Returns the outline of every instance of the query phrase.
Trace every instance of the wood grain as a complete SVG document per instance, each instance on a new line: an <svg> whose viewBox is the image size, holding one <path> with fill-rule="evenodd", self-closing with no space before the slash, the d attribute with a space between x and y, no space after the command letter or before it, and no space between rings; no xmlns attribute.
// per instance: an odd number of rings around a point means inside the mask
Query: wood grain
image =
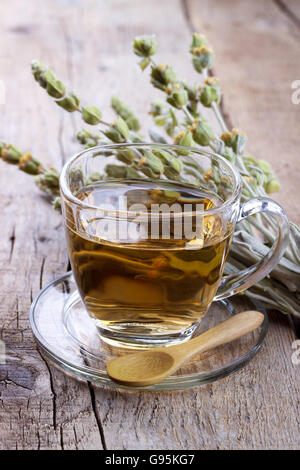
<svg viewBox="0 0 300 470"><path fill-rule="evenodd" d="M159 96L159 92L153 92L146 75L138 71L131 50L132 37L137 34L157 32L160 60L172 64L183 75L196 81L187 53L191 31L197 29L205 32L215 46L217 57L216 69L226 96L225 107L233 123L249 134L249 149L258 157L271 161L285 189L275 197L287 208L290 218L300 223L299 192L298 123L300 108L291 104L291 81L299 78L299 27L276 1L189 1L85 0L45 0L37 7L35 1L3 0L0 19L1 33L0 78L6 85L6 105L0 105L1 138L32 152L46 163L59 167L77 148L71 137L80 126L76 116L69 116L57 108L31 79L28 63L33 57L43 60L82 97L83 102L99 105L109 120L109 100L112 93L132 103L138 114L146 116L151 96ZM270 332L261 353L241 372L220 382L191 391L159 394L112 392L74 381L46 363L36 350L29 327L28 312L32 298L41 286L66 270L67 258L61 221L34 187L30 177L0 162L2 213L0 291L1 338L5 340L9 358L6 365L0 365L0 449L103 449L292 449L299 448L299 367L291 363L293 333L286 318L279 314L272 314ZM300 18L298 2L287 2L294 18Z"/></svg>

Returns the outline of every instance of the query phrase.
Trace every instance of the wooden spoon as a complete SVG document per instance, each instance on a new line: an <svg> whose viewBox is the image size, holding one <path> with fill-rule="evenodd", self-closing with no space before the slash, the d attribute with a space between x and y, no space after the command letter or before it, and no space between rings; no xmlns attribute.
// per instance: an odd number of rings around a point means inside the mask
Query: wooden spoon
<svg viewBox="0 0 300 470"><path fill-rule="evenodd" d="M125 355L112 359L107 365L107 372L110 378L119 384L134 387L139 387L152 385L161 381L170 375L182 365L186 361L197 353L202 353L209 350L232 341L245 335L251 332L260 326L264 319L264 315L257 311L245 311L245 312L237 314L197 337L189 341L182 344Z"/></svg>

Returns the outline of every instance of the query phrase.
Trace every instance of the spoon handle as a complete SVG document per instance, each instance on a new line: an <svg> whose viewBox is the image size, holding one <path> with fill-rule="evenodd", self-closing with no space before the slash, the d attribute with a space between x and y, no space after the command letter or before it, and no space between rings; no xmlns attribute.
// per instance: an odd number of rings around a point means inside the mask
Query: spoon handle
<svg viewBox="0 0 300 470"><path fill-rule="evenodd" d="M175 353L177 357L184 357L184 361L195 354L207 351L221 345L228 343L253 331L261 325L264 319L264 315L257 311L246 311L235 315L186 343L172 347L172 354Z"/></svg>

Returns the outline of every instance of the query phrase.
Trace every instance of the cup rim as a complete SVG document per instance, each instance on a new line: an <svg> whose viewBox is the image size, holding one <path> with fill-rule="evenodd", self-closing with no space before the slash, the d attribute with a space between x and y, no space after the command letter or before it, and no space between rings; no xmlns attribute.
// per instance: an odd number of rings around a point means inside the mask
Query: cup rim
<svg viewBox="0 0 300 470"><path fill-rule="evenodd" d="M151 143L146 142L132 143L125 143L113 144L104 144L89 148L75 154L64 164L60 176L59 182L61 195L69 201L82 208L87 209L99 210L99 207L91 204L88 204L74 196L69 187L67 181L67 174L69 169L74 162L83 155L87 153L109 149L113 150L123 147L130 147L141 148L145 147L156 148L172 148L176 150L187 150L200 155L208 157L208 158L215 157L222 161L228 168L231 172L234 178L235 186L231 196L219 206L203 211L192 211L191 214L195 215L206 215L215 214L223 211L225 207L232 205L239 197L241 193L242 184L241 183L241 176L231 163L218 153L202 150L197 148L178 145L165 143ZM124 211L123 214L130 214L130 211ZM153 180L154 182L158 182L162 180ZM112 214L112 211L107 211L111 214ZM117 215L120 212L115 211Z"/></svg>

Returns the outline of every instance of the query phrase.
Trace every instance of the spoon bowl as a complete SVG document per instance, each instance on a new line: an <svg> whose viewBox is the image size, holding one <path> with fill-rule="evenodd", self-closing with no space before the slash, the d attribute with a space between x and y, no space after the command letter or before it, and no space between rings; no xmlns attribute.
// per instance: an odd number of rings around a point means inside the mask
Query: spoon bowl
<svg viewBox="0 0 300 470"><path fill-rule="evenodd" d="M253 331L261 325L264 319L264 315L257 311L247 311L236 315L228 319L197 337L183 344L176 345L157 349L125 355L113 359L107 365L107 372L110 378L118 384L133 387L140 387L149 386L154 384L160 382L177 370L181 365L197 353L201 353L232 341Z"/></svg>

